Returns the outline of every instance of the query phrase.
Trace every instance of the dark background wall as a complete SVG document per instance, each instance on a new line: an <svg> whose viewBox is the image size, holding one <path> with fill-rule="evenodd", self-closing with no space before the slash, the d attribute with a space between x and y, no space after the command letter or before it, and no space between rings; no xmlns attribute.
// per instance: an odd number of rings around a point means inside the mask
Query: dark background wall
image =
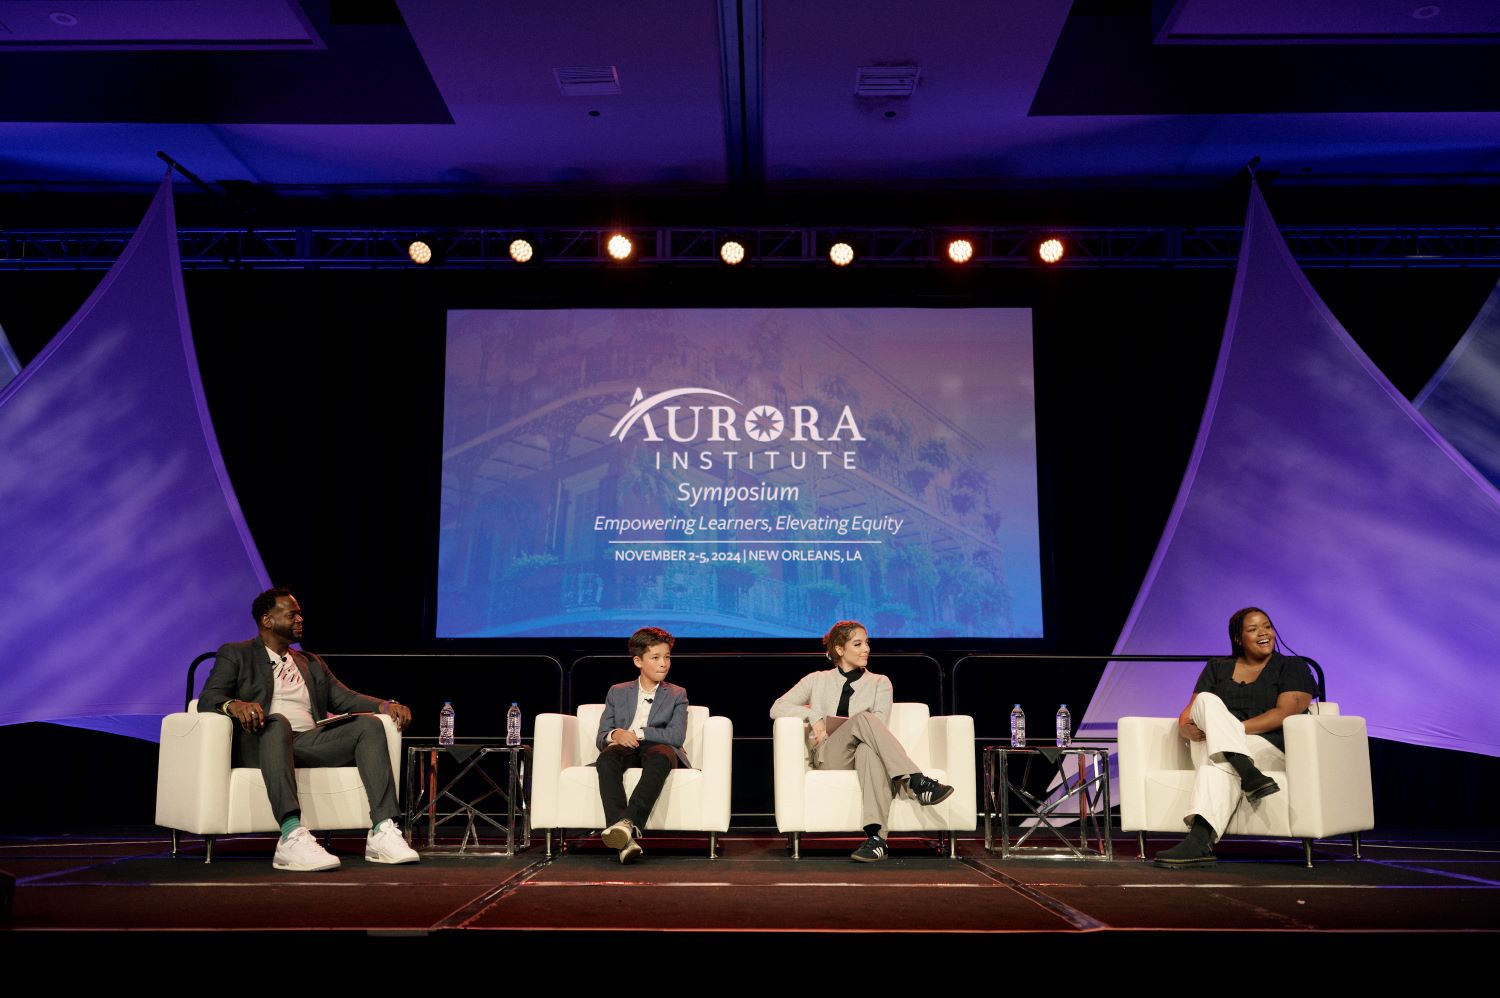
<svg viewBox="0 0 1500 998"><path fill-rule="evenodd" d="M1170 510L1208 392L1233 277L1230 270L882 271L664 270L626 267L610 272L222 271L186 274L187 297L206 391L225 460L253 534L275 583L293 587L308 613L307 647L326 652L349 685L405 700L418 713L417 733L431 733L442 698L455 699L464 735L494 732L506 704L518 698L527 714L600 697L604 685L632 674L624 658L583 664L570 687L570 665L582 656L623 654L624 634L597 641L512 639L485 643L435 642L428 615L435 538L445 308L807 305L1030 306L1034 311L1048 637L1044 642L876 642L877 652L925 652L941 672L902 659L883 665L902 683L898 695L952 698L952 666L970 651L1108 653L1123 623ZM1310 270L1312 282L1351 334L1408 397L1418 391L1470 322L1496 280L1494 270ZM43 724L0 729L0 750L8 757L61 762L24 766L0 810L0 829L85 823L150 825L155 746ZM766 655L816 649L816 635L802 642L683 641L678 648L676 676L701 701L736 719L738 735L760 736L768 698L813 665ZM1024 699L1039 730L1058 700L1081 712L1097 677L1097 665L1023 664L998 672L961 671L959 710L976 714L981 735L998 735L1010 701ZM0 272L0 323L25 362L61 327L103 274ZM1414 784L1426 795L1500 773L1496 760L1376 742L1377 818L1385 825L1402 825ZM754 743L737 756L736 810L764 810L762 771ZM434 658L450 651L553 657L564 667L561 695L555 667L534 659ZM759 679L738 702L726 702L742 684L723 682L729 670L753 671ZM107 781L89 778L92 761L106 755L126 772ZM244 634L202 636L205 649L252 633L247 594ZM1496 804L1486 812L1445 816L1456 823L1494 821ZM141 627L170 627L170 592L162 593L164 614ZM732 650L756 653L747 661L693 656ZM1339 649L1297 649L1329 662Z"/></svg>

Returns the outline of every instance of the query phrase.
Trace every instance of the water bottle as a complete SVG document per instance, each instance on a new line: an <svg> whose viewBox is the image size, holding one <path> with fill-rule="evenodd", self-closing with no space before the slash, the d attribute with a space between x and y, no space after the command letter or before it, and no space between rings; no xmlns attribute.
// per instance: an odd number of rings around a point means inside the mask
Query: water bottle
<svg viewBox="0 0 1500 998"><path fill-rule="evenodd" d="M1065 703L1061 704L1056 714L1056 746L1060 748L1069 747L1071 740L1071 715Z"/></svg>
<svg viewBox="0 0 1500 998"><path fill-rule="evenodd" d="M455 737L455 712L450 701L445 701L440 713L438 744L444 746L453 746Z"/></svg>
<svg viewBox="0 0 1500 998"><path fill-rule="evenodd" d="M1025 715L1018 702L1010 713L1010 744L1012 748L1024 748L1026 744Z"/></svg>
<svg viewBox="0 0 1500 998"><path fill-rule="evenodd" d="M506 719L507 726L506 743L507 747L515 747L521 745L521 712L517 703L513 702L507 712Z"/></svg>

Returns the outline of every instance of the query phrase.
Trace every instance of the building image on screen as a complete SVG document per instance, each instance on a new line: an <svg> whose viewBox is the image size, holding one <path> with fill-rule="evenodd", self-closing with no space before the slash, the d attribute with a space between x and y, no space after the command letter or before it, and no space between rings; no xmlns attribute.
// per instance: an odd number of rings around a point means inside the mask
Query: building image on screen
<svg viewBox="0 0 1500 998"><path fill-rule="evenodd" d="M1018 309L842 309L483 310L448 313L436 633L440 637L616 635L647 621L689 636L806 636L845 616L865 620L883 637L1037 637L1042 633L1030 310Z"/></svg>

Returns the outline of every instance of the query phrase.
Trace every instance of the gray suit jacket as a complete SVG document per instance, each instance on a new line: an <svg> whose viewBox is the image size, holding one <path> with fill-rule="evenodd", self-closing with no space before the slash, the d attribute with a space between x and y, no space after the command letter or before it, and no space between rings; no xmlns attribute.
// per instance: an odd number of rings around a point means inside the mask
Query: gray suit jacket
<svg viewBox="0 0 1500 998"><path fill-rule="evenodd" d="M645 730L645 740L669 745L675 749L681 766L687 768L692 766L683 749L686 735L688 698L684 688L663 681L654 692ZM617 728L629 728L635 715L640 687L638 680L612 686L606 695L605 705L596 739L596 748L602 751L607 744L610 732Z"/></svg>
<svg viewBox="0 0 1500 998"><path fill-rule="evenodd" d="M247 641L226 643L218 650L213 667L198 700L198 711L216 714L227 701L234 700L257 703L268 713L275 686L267 650L260 637ZM378 711L382 701L350 690L334 676L319 656L292 648L291 655L307 686L313 718L320 718L332 713ZM258 766L259 734L244 731L236 724L232 760L233 766Z"/></svg>

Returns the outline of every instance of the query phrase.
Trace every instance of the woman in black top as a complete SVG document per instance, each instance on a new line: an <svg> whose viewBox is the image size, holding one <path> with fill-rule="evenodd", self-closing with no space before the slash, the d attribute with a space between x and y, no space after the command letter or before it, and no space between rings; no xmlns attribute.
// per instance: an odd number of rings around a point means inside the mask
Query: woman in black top
<svg viewBox="0 0 1500 998"><path fill-rule="evenodd" d="M1302 658L1282 656L1276 650L1276 632L1266 612L1249 606L1232 615L1228 625L1233 657L1209 659L1199 678L1190 702L1179 717L1179 731L1188 739L1197 771L1190 809L1185 819L1190 831L1183 842L1156 855L1155 864L1170 868L1214 865L1213 843L1223 834L1242 799L1253 802L1276 793L1281 789L1274 778L1261 772L1255 762L1281 769L1284 762L1282 724L1286 717L1305 712L1317 690L1310 668Z"/></svg>

